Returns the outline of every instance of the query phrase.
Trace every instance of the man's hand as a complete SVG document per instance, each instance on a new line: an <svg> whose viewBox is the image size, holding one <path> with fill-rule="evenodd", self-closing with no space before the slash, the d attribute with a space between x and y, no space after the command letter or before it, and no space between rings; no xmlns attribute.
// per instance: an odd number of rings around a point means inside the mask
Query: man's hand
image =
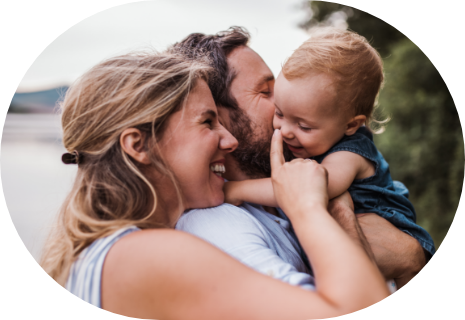
<svg viewBox="0 0 465 320"><path fill-rule="evenodd" d="M386 279L395 279L399 288L405 284L422 269L426 262L426 258L423 249L417 240L405 233L401 231L385 219L372 213L357 215L359 224L369 243L374 255L377 264Z"/></svg>

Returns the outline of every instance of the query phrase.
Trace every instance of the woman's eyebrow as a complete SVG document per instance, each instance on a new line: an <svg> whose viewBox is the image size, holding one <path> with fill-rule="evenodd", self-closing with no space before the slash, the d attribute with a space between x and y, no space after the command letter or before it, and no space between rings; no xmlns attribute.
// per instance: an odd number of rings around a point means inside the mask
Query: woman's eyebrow
<svg viewBox="0 0 465 320"><path fill-rule="evenodd" d="M208 109L208 110L203 111L200 116L209 115L215 118L217 117L217 113L213 110L212 109Z"/></svg>

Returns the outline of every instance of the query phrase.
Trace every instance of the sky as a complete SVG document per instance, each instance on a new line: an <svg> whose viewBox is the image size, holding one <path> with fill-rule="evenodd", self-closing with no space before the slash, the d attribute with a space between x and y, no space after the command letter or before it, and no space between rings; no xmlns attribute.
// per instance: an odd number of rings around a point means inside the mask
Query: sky
<svg viewBox="0 0 465 320"><path fill-rule="evenodd" d="M202 0L191 1L187 0L158 0L125 4L105 10L79 22L56 38L37 58L28 70L18 87L18 92L24 92L42 90L69 84L91 67L104 59L138 49L153 48L160 50L194 32L213 34L234 25L245 26L252 34L251 47L260 54L276 76L278 75L284 60L309 36L297 26L299 22L304 21L308 13L300 8L302 0L260 0L250 1L246 0L224 1Z"/></svg>

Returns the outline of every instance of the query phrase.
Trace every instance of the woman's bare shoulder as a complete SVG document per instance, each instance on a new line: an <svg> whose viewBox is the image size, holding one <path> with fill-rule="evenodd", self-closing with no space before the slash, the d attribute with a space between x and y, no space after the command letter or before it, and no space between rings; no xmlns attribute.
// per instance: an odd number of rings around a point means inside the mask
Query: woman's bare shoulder
<svg viewBox="0 0 465 320"><path fill-rule="evenodd" d="M195 256L211 249L208 244L195 237L183 232L170 229L153 229L134 232L118 240L110 250L105 260L102 272L102 307L107 310L128 316L143 318L153 318L153 310L164 310L158 303L166 302L166 295L159 295L160 292L170 293L170 288L176 287L177 279L184 274L189 273L188 268L193 272L198 271L196 266L188 266L188 261L196 261Z"/></svg>
<svg viewBox="0 0 465 320"><path fill-rule="evenodd" d="M132 233L122 238L117 242L113 246L110 250L106 259L106 264L113 264L120 265L129 259L135 263L144 261L143 262L150 265L154 263L160 264L165 263L169 263L170 258L178 258L184 251L188 251L205 248L205 243L196 237L184 232L171 229L148 229ZM176 254L171 253L176 252Z"/></svg>
<svg viewBox="0 0 465 320"><path fill-rule="evenodd" d="M127 316L140 318L219 319L255 318L264 317L268 319L300 318L313 313L318 314L327 309L322 301L317 302L315 294L261 274L254 271L207 242L181 231L169 230L147 230L132 233L118 241L110 251L103 267L102 284L102 307L109 311ZM284 297L290 309L281 307ZM323 304L318 308L310 308L314 304ZM235 308L239 305L244 307Z"/></svg>

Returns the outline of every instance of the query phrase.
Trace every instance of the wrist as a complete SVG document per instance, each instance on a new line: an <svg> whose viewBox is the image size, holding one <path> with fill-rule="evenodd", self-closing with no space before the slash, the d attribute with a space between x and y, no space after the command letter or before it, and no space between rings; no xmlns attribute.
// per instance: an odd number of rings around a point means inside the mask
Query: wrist
<svg viewBox="0 0 465 320"><path fill-rule="evenodd" d="M317 203L307 203L303 204L295 204L292 206L296 209L292 210L295 213L291 215L294 216L294 220L296 218L303 219L311 217L317 214L328 214L328 211L325 205ZM286 211L284 212L288 212L290 210Z"/></svg>

